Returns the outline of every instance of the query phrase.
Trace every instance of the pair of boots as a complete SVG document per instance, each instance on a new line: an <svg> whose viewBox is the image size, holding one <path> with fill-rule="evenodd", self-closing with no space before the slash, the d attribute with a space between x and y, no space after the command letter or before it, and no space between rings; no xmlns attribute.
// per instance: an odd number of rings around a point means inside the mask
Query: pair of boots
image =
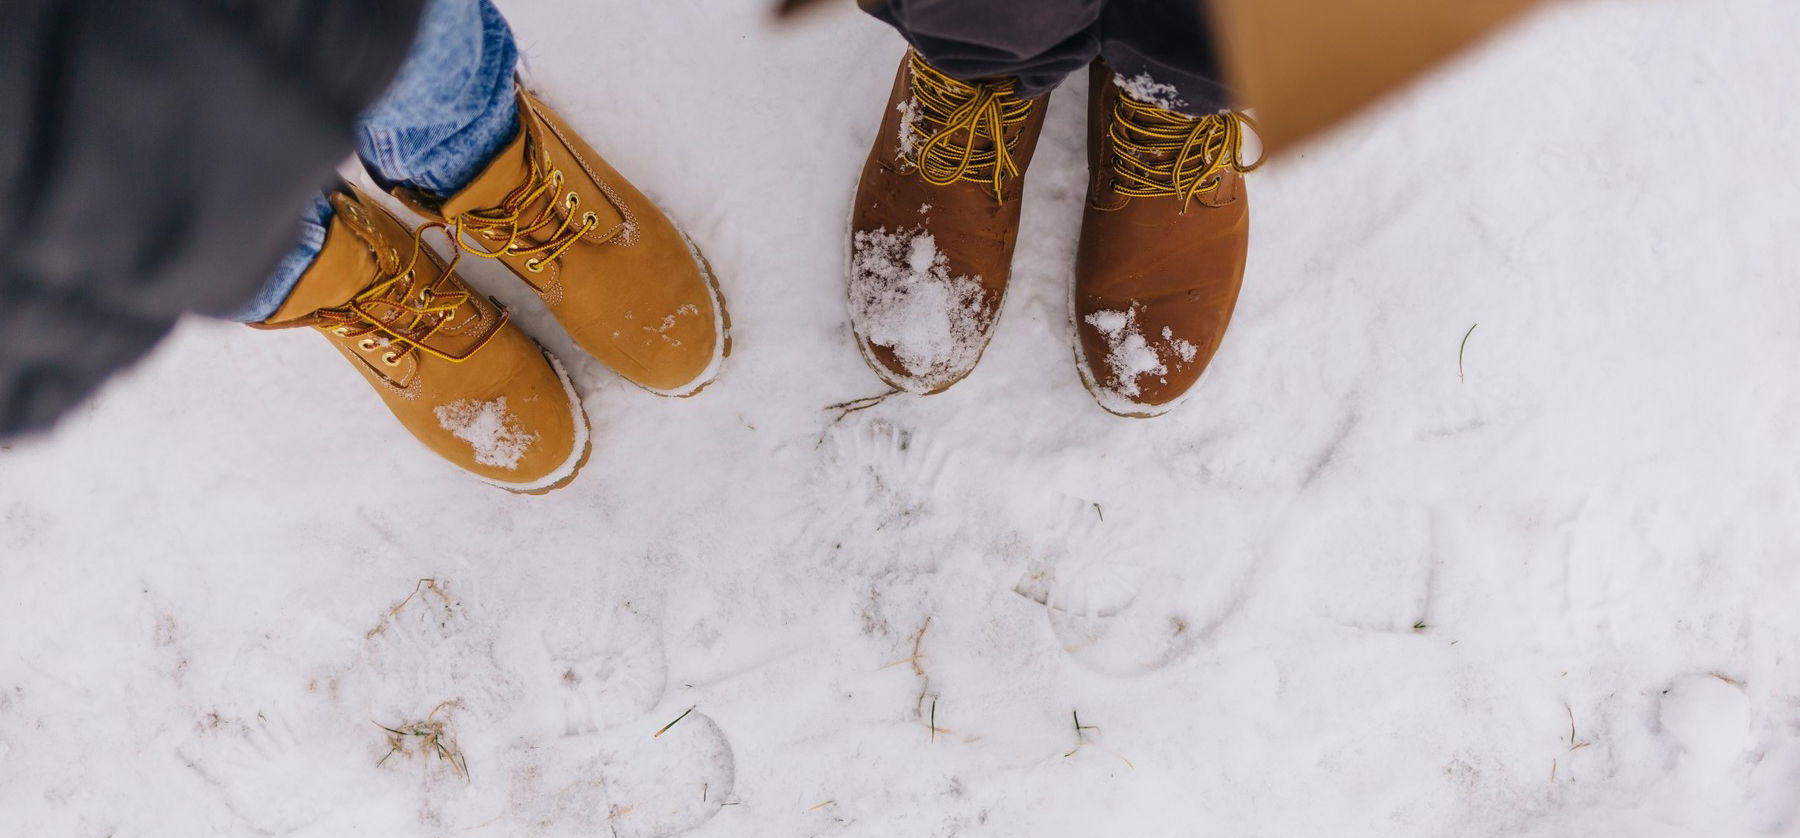
<svg viewBox="0 0 1800 838"><path fill-rule="evenodd" d="M426 222L411 228L368 196L347 185L330 198L335 210L323 250L264 328L316 328L351 362L409 431L440 456L496 485L518 492L543 493L572 481L591 451L586 413L560 364L509 320L504 306L473 291L455 271L464 256L497 259L536 292L578 345L631 382L661 396L692 396L713 380L730 348L728 313L709 264L690 240L536 96L519 89L519 133L471 184L445 199L398 187L392 194ZM1233 112L1189 117L1157 103L1153 85L1125 91L1104 64L1095 62L1090 107L1090 188L1074 278L1072 312L1077 369L1103 408L1124 416L1153 416L1173 408L1195 384L1223 338L1243 278L1248 222L1241 153L1247 119ZM938 393L970 374L992 335L1008 286L1024 176L1037 141L1048 97L1020 99L1009 80L965 82L950 78L912 52L900 67L881 132L862 173L853 218L848 304L858 344L875 374L900 390ZM445 262L425 242L441 231L455 256Z"/></svg>
<svg viewBox="0 0 1800 838"><path fill-rule="evenodd" d="M517 492L543 493L572 481L590 453L588 419L562 365L511 322L503 306L471 289L455 271L464 256L497 259L536 292L580 347L633 383L662 396L691 396L713 380L730 348L725 303L707 261L661 210L628 182L532 93L518 89L520 132L469 185L445 199L398 187L392 194L427 222L415 229L348 184L329 197L334 210L323 249L276 313L255 326L269 328L310 327L322 333L371 384L399 421L429 449L486 481ZM442 232L455 256L445 261L425 243L431 232Z"/></svg>
<svg viewBox="0 0 1800 838"><path fill-rule="evenodd" d="M1240 289L1247 251L1248 209L1243 174L1256 166L1241 159L1249 118L1229 111L1194 118L1174 111L1152 83L1123 81L1096 60L1089 102L1089 190L1073 280L1072 308L1073 346L1080 378L1102 407L1120 416L1153 417L1174 408L1199 380L1225 333ZM953 80L912 51L900 66L882 126L863 170L854 205L848 291L852 325L865 360L880 378L899 390L922 394L940 393L971 373L990 339L1006 294L1017 233L1024 176L1035 149L1049 96L1027 101L1015 95L1012 79L972 82Z"/></svg>

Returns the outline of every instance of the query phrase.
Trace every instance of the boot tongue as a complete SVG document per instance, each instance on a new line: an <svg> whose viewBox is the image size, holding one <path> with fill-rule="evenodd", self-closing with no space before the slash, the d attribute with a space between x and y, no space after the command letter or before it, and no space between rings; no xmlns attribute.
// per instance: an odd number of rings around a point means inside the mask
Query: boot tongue
<svg viewBox="0 0 1800 838"><path fill-rule="evenodd" d="M330 199L335 211L331 220L323 248L275 314L263 322L273 325L302 318L322 309L341 307L367 287L378 274L378 265L366 216L356 201L346 195L334 194Z"/></svg>
<svg viewBox="0 0 1800 838"><path fill-rule="evenodd" d="M548 118L539 113L534 99L522 95L519 110L520 130L513 140L496 154L479 176L458 193L444 202L437 212L444 219L454 219L472 212L501 208L509 196L527 186L545 186L529 203L506 210L517 215L527 227L542 219L543 223L521 233L521 240L540 244L568 219L567 229L579 229L583 213L593 212L598 225L585 235L592 240L604 240L626 221L623 212L609 200L604 184L595 183L596 189L577 184L590 182L580 167L579 157L570 158L570 150L557 142L560 136ZM532 155L539 156L539 179L557 171L570 180L559 181L560 187L533 182ZM574 210L564 204L564 196L572 192L585 198Z"/></svg>
<svg viewBox="0 0 1800 838"><path fill-rule="evenodd" d="M530 148L524 123L529 117L522 107L519 116L521 127L514 139L501 149L482 172L461 191L444 202L441 211L444 218L454 218L466 212L499 206L509 193L526 183L529 174L527 153Z"/></svg>

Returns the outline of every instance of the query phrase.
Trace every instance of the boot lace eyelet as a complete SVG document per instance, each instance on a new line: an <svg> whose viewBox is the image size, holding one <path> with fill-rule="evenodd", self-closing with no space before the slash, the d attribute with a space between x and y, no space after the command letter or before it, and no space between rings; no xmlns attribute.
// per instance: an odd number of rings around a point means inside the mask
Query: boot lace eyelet
<svg viewBox="0 0 1800 838"><path fill-rule="evenodd" d="M399 358L393 353L388 353L383 355L381 360L385 365L392 366L398 366L399 362Z"/></svg>
<svg viewBox="0 0 1800 838"><path fill-rule="evenodd" d="M535 257L526 261L525 267L532 273L539 273L543 270L542 260Z"/></svg>
<svg viewBox="0 0 1800 838"><path fill-rule="evenodd" d="M588 225L597 227L599 222L597 214L591 210L583 214L583 222Z"/></svg>
<svg viewBox="0 0 1800 838"><path fill-rule="evenodd" d="M378 347L375 339L365 339L358 344L359 348L365 351L371 351Z"/></svg>

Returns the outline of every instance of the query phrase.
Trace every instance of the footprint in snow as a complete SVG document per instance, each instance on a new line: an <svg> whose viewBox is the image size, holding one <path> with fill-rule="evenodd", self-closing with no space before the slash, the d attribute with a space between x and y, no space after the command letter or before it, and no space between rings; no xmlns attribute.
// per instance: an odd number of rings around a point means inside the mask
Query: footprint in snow
<svg viewBox="0 0 1800 838"><path fill-rule="evenodd" d="M363 740L349 741L330 732L330 725L310 726L308 736L299 736L294 720L286 711L270 709L251 719L231 723L214 716L203 722L199 733L179 749L184 760L205 779L219 789L228 808L250 828L262 834L282 835L311 826L358 800L372 773Z"/></svg>
<svg viewBox="0 0 1800 838"><path fill-rule="evenodd" d="M892 560L892 540L897 534L912 531L955 495L950 491L960 467L951 449L924 435L883 420L854 415L829 429L823 445L818 485L826 503L810 501L786 515L786 528L797 533L791 549L799 555L817 557L827 566L841 568L853 563L871 547L886 561ZM912 551L928 562L931 551Z"/></svg>
<svg viewBox="0 0 1800 838"><path fill-rule="evenodd" d="M361 660L340 678L342 688L351 701L365 702L371 713L394 718L409 718L451 701L472 718L486 721L502 718L518 703L522 691L515 678L496 661L495 652L500 624L487 618L473 598L463 597L453 583L447 580L423 579L368 631Z"/></svg>
<svg viewBox="0 0 1800 838"><path fill-rule="evenodd" d="M608 732L560 739L545 747L522 751L512 779L512 817L533 829L530 835L613 836L620 838L659 838L687 833L719 814L726 805L735 805L735 754L722 728L703 712L695 709L657 737L660 722L635 723Z"/></svg>
<svg viewBox="0 0 1800 838"><path fill-rule="evenodd" d="M1065 652L1084 666L1102 674L1128 676L1156 671L1179 661L1192 650L1197 640L1221 622L1228 607L1222 606L1216 619L1200 619L1180 575L1155 567L1153 551L1124 538L1121 533L1142 532L1120 511L1098 510L1092 502L1065 496L1052 505L1056 511L1042 529L1041 557L1030 562L1013 591L1042 605L1051 628ZM1109 513L1115 519L1110 523L1101 517Z"/></svg>
<svg viewBox="0 0 1800 838"><path fill-rule="evenodd" d="M1052 631L1065 651L1079 663L1101 674L1124 676L1155 672L1184 658L1210 626L1198 626L1174 593L1180 586L1165 575L1154 573L1116 553L1093 562L1067 562L1057 565L1033 562L1014 591L1043 605Z"/></svg>
<svg viewBox="0 0 1800 838"><path fill-rule="evenodd" d="M1709 779L1723 780L1746 767L1745 757L1755 745L1751 730L1752 711L1749 698L1742 686L1717 674L1703 673L1679 677L1661 694L1658 719L1663 732L1678 755L1678 765L1692 780Z"/></svg>
<svg viewBox="0 0 1800 838"><path fill-rule="evenodd" d="M940 498L951 471L950 449L936 442L934 438L880 419L873 419L850 426L837 426L831 436L832 460L862 484L867 495L904 505L921 505Z"/></svg>
<svg viewBox="0 0 1800 838"><path fill-rule="evenodd" d="M543 642L559 676L556 691L560 698L566 736L608 729L640 719L661 701L668 678L662 625L649 608L628 601L573 620L556 620L542 631Z"/></svg>

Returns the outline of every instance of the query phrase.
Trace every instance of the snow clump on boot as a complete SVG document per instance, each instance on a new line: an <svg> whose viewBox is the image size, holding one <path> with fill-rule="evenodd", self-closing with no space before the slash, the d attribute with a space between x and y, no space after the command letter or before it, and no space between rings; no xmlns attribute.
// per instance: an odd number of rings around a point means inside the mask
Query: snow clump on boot
<svg viewBox="0 0 1800 838"><path fill-rule="evenodd" d="M537 439L537 435L523 429L518 420L507 408L505 396L494 400L480 402L464 399L434 409L440 426L471 446L478 464L515 470L523 457Z"/></svg>
<svg viewBox="0 0 1800 838"><path fill-rule="evenodd" d="M933 235L922 228L892 234L885 229L855 233L849 293L852 320L862 340L890 350L909 377L893 384L913 392L932 392L966 375L979 358L985 342L983 315L987 294L978 277L952 276L946 256L937 247Z"/></svg>

